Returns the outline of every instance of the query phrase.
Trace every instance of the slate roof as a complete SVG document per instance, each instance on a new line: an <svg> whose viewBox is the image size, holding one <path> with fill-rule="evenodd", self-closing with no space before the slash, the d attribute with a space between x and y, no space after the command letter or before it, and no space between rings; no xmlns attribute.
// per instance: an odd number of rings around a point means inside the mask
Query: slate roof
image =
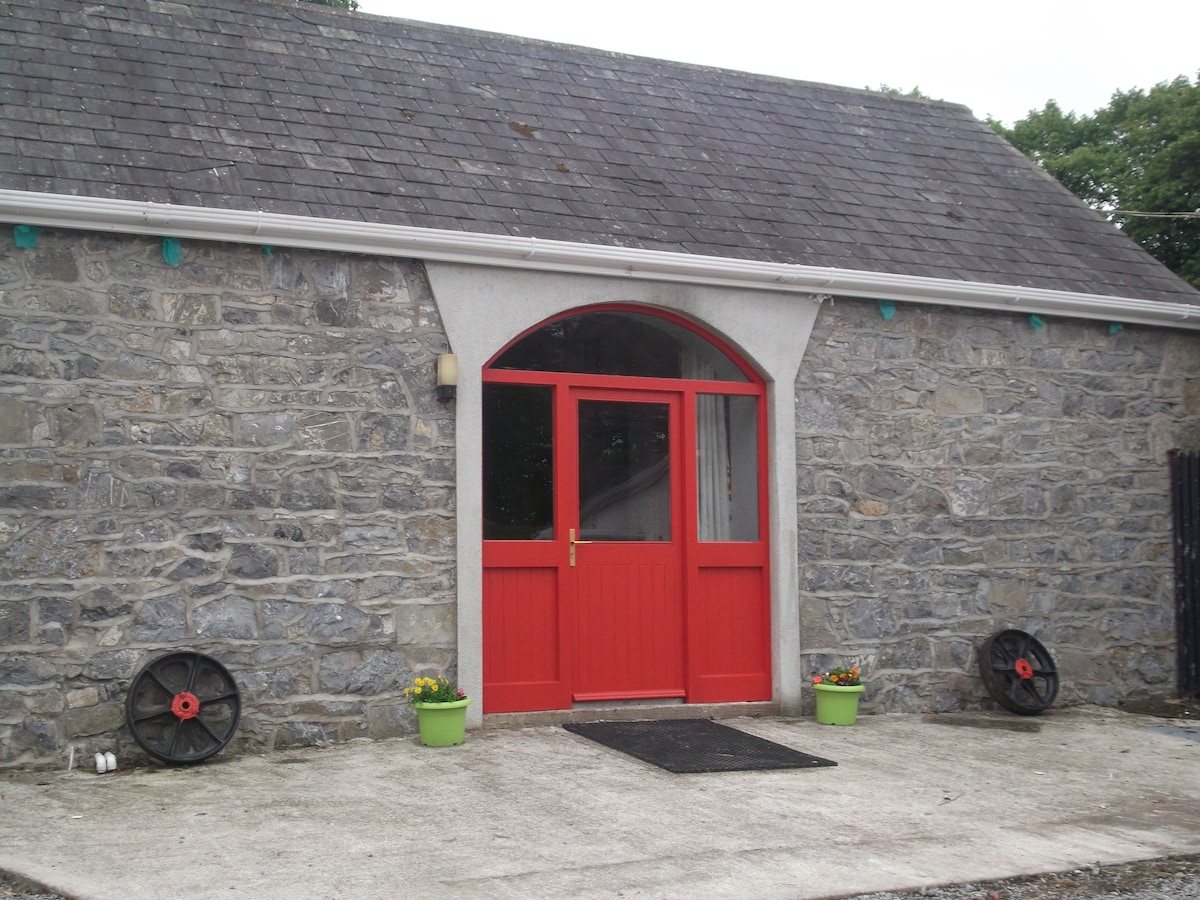
<svg viewBox="0 0 1200 900"><path fill-rule="evenodd" d="M12 189L365 221L1007 284L1196 304L1200 295L1090 211L960 106L680 64L271 0L206 0L190 4L157 0L5 0L0 21L0 185Z"/></svg>

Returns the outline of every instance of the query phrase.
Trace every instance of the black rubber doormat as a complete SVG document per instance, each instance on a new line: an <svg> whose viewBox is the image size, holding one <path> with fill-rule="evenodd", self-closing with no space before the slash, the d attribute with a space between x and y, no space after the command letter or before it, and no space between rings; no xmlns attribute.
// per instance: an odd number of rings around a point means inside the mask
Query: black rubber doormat
<svg viewBox="0 0 1200 900"><path fill-rule="evenodd" d="M672 772L680 774L716 772L806 768L837 766L836 762L800 752L707 719L679 719L651 721L572 723L562 726L567 730Z"/></svg>

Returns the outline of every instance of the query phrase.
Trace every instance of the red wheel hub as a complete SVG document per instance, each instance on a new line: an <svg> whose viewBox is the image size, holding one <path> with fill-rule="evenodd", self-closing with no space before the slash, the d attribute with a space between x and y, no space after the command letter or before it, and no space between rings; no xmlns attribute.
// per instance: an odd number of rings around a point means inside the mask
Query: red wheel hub
<svg viewBox="0 0 1200 900"><path fill-rule="evenodd" d="M1016 673L1021 679L1028 680L1034 678L1034 671L1031 665L1027 660L1022 658L1017 660L1014 667Z"/></svg>
<svg viewBox="0 0 1200 900"><path fill-rule="evenodd" d="M197 697L186 690L175 695L172 701L171 706L172 713L179 719L184 720L193 718L198 715L200 708L200 703Z"/></svg>

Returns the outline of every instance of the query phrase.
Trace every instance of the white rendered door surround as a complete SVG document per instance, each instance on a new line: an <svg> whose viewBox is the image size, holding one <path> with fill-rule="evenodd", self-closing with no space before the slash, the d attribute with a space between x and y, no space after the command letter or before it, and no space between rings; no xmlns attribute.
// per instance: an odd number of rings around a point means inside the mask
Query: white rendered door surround
<svg viewBox="0 0 1200 900"><path fill-rule="evenodd" d="M798 576L796 553L796 460L794 442L795 378L819 308L820 298L741 289L434 262L425 263L451 349L458 357L458 388L456 404L457 578L458 612L458 680L469 696L481 697L483 688L482 583L482 451L481 374L485 363L518 334L555 314L600 303L628 303L669 310L688 318L734 347L767 380L767 449L771 531L772 646L774 697L784 712L798 712L801 693ZM469 707L470 724L482 724L482 702Z"/></svg>

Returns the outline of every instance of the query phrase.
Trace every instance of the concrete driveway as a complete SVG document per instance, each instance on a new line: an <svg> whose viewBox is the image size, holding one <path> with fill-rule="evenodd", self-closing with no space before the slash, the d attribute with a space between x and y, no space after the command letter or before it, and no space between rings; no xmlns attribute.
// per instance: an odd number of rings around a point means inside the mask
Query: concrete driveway
<svg viewBox="0 0 1200 900"><path fill-rule="evenodd" d="M9 773L0 778L0 867L77 898L359 898L698 897L815 898L986 879L1200 851L1200 736L1193 724L1084 707L1024 719L1006 713L866 716L848 728L817 725L812 719L740 718L725 723L839 763L836 768L675 776L550 725L473 732L460 748L426 749L411 739L214 760L198 767L95 773Z"/></svg>

